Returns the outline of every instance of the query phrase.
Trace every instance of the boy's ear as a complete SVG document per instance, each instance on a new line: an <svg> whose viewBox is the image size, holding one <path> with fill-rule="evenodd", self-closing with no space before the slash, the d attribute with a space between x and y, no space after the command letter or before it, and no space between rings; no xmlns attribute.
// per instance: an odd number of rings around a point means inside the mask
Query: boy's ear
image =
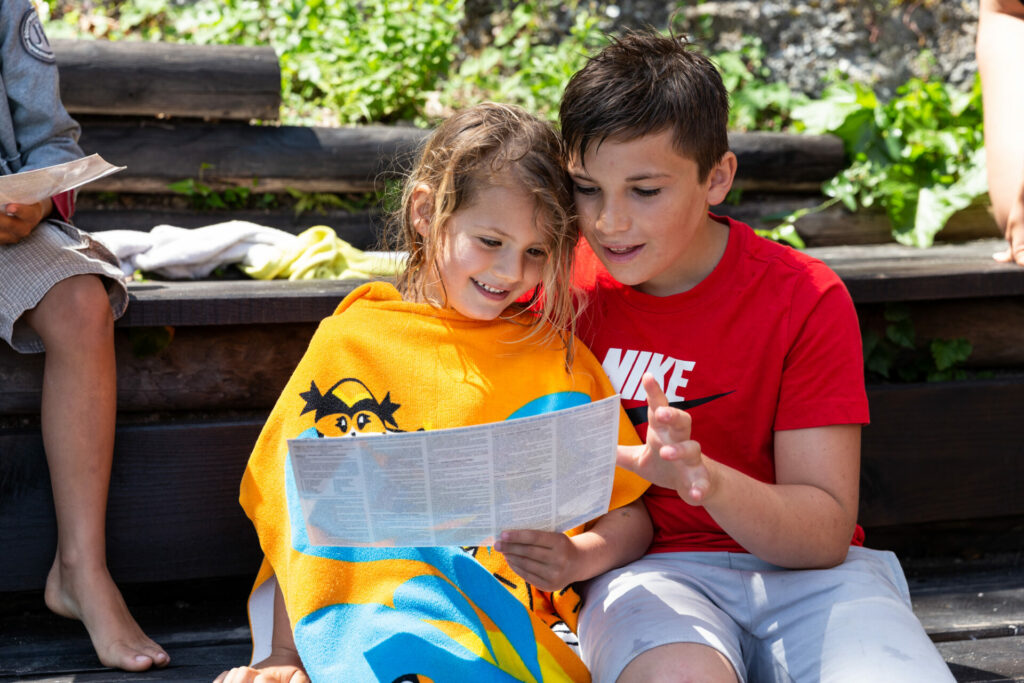
<svg viewBox="0 0 1024 683"><path fill-rule="evenodd" d="M424 183L420 183L413 189L410 200L410 218L416 231L422 236L428 236L433 210L433 192L429 186Z"/></svg>
<svg viewBox="0 0 1024 683"><path fill-rule="evenodd" d="M712 206L722 203L730 190L737 170L737 156L731 151L727 151L709 173L709 182L707 198L708 204Z"/></svg>

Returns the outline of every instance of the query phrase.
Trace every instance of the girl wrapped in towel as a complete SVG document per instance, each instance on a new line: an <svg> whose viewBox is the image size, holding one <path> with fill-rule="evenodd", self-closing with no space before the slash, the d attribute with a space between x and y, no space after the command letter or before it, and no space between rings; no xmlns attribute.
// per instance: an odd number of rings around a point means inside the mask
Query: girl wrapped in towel
<svg viewBox="0 0 1024 683"><path fill-rule="evenodd" d="M598 361L574 338L570 264L578 237L559 140L551 126L514 107L487 103L461 111L443 122L428 140L404 188L400 222L408 260L397 287L376 281L354 290L319 327L266 424L245 470L240 501L256 528L265 558L249 602L255 664L222 673L217 682L256 681L586 681L590 676L575 651L575 623L581 600L572 586L642 555L651 540L651 524L639 497L648 483L623 470L617 470L609 513L567 533L517 531L490 547L338 547L314 545L307 534L289 461L287 440L454 427L502 421L601 399L614 393ZM619 428L620 444L640 443L624 413Z"/></svg>

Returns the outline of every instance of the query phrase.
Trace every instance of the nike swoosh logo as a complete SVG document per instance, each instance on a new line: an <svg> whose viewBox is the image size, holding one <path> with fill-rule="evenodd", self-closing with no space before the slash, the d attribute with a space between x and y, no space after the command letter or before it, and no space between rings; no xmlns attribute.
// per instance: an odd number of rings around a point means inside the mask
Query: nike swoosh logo
<svg viewBox="0 0 1024 683"><path fill-rule="evenodd" d="M705 404L709 402L728 395L735 392L734 390L706 397L688 400L678 401L669 403L670 407L686 410ZM647 417L648 405L636 406L625 411L631 422L636 426L647 422Z"/></svg>

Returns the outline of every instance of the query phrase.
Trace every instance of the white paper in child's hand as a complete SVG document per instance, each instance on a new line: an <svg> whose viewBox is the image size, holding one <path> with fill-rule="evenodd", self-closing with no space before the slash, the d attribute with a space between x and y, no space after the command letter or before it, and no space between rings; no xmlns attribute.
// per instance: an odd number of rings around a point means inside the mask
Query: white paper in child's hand
<svg viewBox="0 0 1024 683"><path fill-rule="evenodd" d="M0 206L10 203L23 204L34 204L47 198L78 187L118 171L124 170L125 166L115 166L105 161L97 153L83 158L39 169L17 173L0 177Z"/></svg>

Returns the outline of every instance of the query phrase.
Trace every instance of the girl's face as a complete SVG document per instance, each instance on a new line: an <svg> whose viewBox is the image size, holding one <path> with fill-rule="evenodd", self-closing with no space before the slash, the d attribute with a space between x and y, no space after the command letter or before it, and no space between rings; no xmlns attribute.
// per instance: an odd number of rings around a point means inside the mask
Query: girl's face
<svg viewBox="0 0 1024 683"><path fill-rule="evenodd" d="M480 191L474 201L453 214L445 227L438 263L438 270L444 289L437 284L431 294L466 317L479 320L494 320L510 305L533 290L541 281L543 268L548 258L548 250L535 223L535 200L522 188L492 186Z"/></svg>

